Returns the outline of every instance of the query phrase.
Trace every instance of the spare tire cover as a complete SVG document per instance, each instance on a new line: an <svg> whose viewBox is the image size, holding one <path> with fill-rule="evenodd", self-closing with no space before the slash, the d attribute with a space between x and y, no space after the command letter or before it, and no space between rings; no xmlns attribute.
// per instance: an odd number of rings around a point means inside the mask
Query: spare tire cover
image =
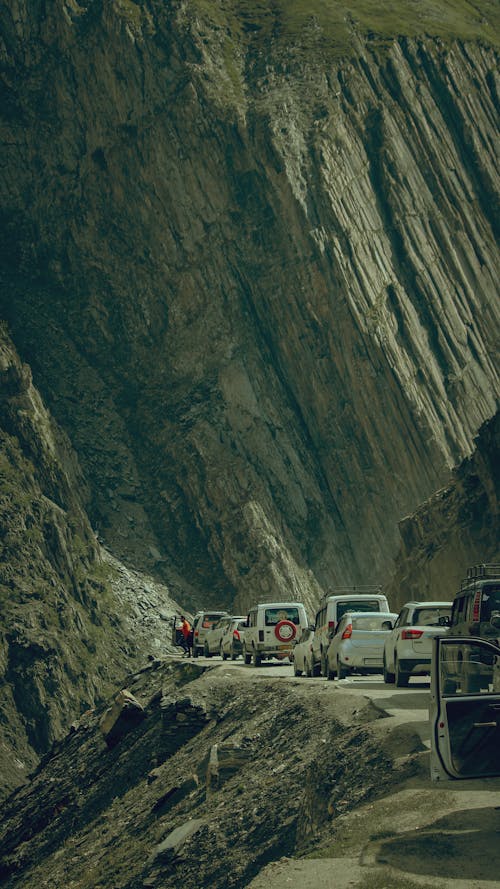
<svg viewBox="0 0 500 889"><path fill-rule="evenodd" d="M294 623L288 620L281 620L275 627L275 635L279 641L285 643L290 642L296 637L297 629Z"/></svg>

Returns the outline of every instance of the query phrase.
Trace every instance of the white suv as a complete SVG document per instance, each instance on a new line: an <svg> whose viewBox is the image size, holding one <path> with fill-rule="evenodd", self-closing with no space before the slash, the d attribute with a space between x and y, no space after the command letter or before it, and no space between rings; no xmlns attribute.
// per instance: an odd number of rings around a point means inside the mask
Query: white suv
<svg viewBox="0 0 500 889"><path fill-rule="evenodd" d="M397 687L407 687L410 676L430 675L433 637L448 634L451 612L452 602L447 601L407 602L401 610L392 630L388 636L384 645L383 664L384 681L390 684L395 682Z"/></svg>
<svg viewBox="0 0 500 889"><path fill-rule="evenodd" d="M344 588L337 593L324 597L321 602L315 620L315 629L312 646L313 675L328 676L327 653L328 647L339 623L344 614L350 611L354 612L389 612L390 608L386 596L382 594L379 586L362 586L360 587Z"/></svg>
<svg viewBox="0 0 500 889"><path fill-rule="evenodd" d="M200 611L195 616L193 624L193 657L197 657L204 654L206 636L209 630L223 617L229 616L227 611L211 611Z"/></svg>
<svg viewBox="0 0 500 889"><path fill-rule="evenodd" d="M243 655L245 663L259 667L262 661L271 658L283 659L289 657L292 653L293 643L298 631L308 626L308 621L304 605L299 602L274 602L258 604L249 610L243 645Z"/></svg>

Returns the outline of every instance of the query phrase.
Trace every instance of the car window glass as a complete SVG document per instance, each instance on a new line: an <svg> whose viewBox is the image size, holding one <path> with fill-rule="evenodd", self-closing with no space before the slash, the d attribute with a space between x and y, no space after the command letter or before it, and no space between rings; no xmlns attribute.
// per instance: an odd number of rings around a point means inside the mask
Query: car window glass
<svg viewBox="0 0 500 889"><path fill-rule="evenodd" d="M275 608L265 608L265 626L276 626L281 620L287 620L299 625L299 611L297 607L279 607Z"/></svg>
<svg viewBox="0 0 500 889"><path fill-rule="evenodd" d="M447 607L443 606L438 608L424 608L415 610L413 617L413 624L417 626L440 626L440 618L449 618L451 614L451 606Z"/></svg>
<svg viewBox="0 0 500 889"><path fill-rule="evenodd" d="M373 616L375 617L363 617L357 617L352 619L352 626L353 630L377 631L382 629L382 625L384 621L387 621L387 616L383 617Z"/></svg>
<svg viewBox="0 0 500 889"><path fill-rule="evenodd" d="M483 588L481 610L481 621L490 621L491 617L494 612L500 612L500 587L499 583L494 585L488 585Z"/></svg>
<svg viewBox="0 0 500 889"><path fill-rule="evenodd" d="M380 611L380 604L378 600L358 600L354 599L346 602L339 602L337 605L337 616L339 621L347 612L354 611L358 611L375 612Z"/></svg>

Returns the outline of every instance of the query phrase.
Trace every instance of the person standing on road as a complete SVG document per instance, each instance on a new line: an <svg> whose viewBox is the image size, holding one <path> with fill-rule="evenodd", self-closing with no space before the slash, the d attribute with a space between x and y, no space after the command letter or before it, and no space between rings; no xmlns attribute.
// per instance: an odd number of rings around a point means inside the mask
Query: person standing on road
<svg viewBox="0 0 500 889"><path fill-rule="evenodd" d="M191 627L187 619L181 614L181 623L182 621L181 630L182 635L181 638L181 647L183 648L184 656L191 657L191 647L189 643L190 639Z"/></svg>

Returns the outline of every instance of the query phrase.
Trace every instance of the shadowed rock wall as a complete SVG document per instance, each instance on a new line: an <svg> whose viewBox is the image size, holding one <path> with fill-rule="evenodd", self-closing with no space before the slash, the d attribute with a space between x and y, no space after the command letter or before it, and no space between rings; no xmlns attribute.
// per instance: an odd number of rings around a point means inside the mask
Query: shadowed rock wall
<svg viewBox="0 0 500 889"><path fill-rule="evenodd" d="M475 452L455 469L448 485L436 493L415 512L400 522L401 547L396 563L396 569L388 590L391 603L396 609L409 600L453 599L470 565L487 563L500 564L500 521L499 510L500 488L500 419L498 414L484 425L477 436Z"/></svg>
<svg viewBox="0 0 500 889"><path fill-rule="evenodd" d="M2 15L4 165L0 174L4 266L0 307L46 401L74 444L89 487L89 512L95 528L117 554L162 573L176 571L207 605L234 602L239 609L258 597L299 597L311 605L321 589L339 582L386 580L397 545L396 521L443 483L451 465L470 452L476 430L495 410L498 381L493 361L498 315L496 280L496 52L482 43L406 38L381 43L354 32L350 45L335 56L324 32L317 38L313 25L291 42L280 38L281 19L263 27L235 4L98 2L58 2L51 5L8 2Z"/></svg>

